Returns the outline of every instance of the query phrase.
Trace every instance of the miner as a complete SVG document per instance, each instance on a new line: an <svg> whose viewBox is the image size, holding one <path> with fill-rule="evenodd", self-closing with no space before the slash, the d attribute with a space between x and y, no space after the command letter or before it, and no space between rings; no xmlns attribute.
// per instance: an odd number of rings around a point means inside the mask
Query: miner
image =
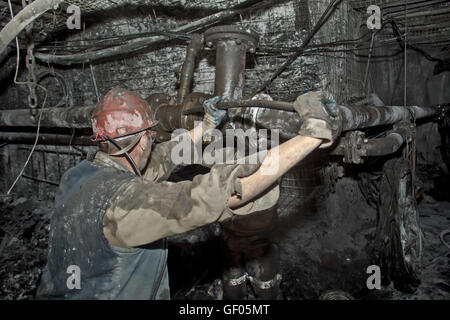
<svg viewBox="0 0 450 320"><path fill-rule="evenodd" d="M99 151L65 173L61 180L55 200L55 207L51 222L48 259L37 294L37 298L80 299L170 299L167 263L167 236L182 233L211 223L257 212L273 207L278 200L279 191L276 183L281 176L315 149L331 144L337 135L339 124L335 105L324 99L318 91L299 96L294 105L302 120L299 135L269 151L263 161L257 164L214 164L208 174L195 176L191 181L170 182L166 181L176 166L171 159L171 151L177 142L169 141L158 144L152 149L156 121L147 102L135 93L121 89L111 89L96 106L92 115L92 127L95 137L99 142ZM194 144L200 141L204 133L220 125L226 113L215 106L221 97L216 97L204 102L205 115L202 123L187 133Z"/></svg>

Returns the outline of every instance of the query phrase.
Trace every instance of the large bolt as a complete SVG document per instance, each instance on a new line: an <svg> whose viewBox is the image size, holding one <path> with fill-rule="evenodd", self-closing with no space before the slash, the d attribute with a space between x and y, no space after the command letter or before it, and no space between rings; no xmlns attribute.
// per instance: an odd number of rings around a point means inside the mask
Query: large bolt
<svg viewBox="0 0 450 320"><path fill-rule="evenodd" d="M255 53L255 48L253 47L249 49L249 52L253 54Z"/></svg>

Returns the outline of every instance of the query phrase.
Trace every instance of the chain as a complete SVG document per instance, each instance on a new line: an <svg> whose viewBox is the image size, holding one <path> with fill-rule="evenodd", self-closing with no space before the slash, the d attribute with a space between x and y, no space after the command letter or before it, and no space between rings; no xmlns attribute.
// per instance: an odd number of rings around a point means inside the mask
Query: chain
<svg viewBox="0 0 450 320"><path fill-rule="evenodd" d="M27 46L26 67L28 72L27 77L27 86L29 90L28 101L32 116L36 116L37 112L36 108L38 103L36 89L37 85L37 81L35 73L35 65L36 65L34 53L34 48L35 46L33 36L33 23L30 23L26 29ZM23 7L27 6L32 0L22 0Z"/></svg>
<svg viewBox="0 0 450 320"><path fill-rule="evenodd" d="M33 115L36 115L37 100L36 89L36 82L37 84L36 76L34 71L35 67L35 58L33 53L34 47L34 43L32 42L27 45L27 47L26 66L28 71L27 80L27 85L29 90L29 94L28 99L29 106L32 110Z"/></svg>

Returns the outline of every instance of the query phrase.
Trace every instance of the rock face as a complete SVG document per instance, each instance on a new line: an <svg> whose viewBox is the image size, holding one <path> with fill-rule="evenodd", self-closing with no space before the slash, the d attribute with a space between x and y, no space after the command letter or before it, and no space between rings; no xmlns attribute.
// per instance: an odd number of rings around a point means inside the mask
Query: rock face
<svg viewBox="0 0 450 320"><path fill-rule="evenodd" d="M283 273L282 289L287 299L316 299L324 292L328 290L344 290L358 297L365 288L367 276L366 269L371 264L371 238L374 234L376 223L376 213L374 209L369 207L359 191L357 181L345 177L337 183L335 192L317 201L318 209L314 212L305 210L293 203L286 210L292 210L291 215L285 222L280 224L279 239Z"/></svg>
<svg viewBox="0 0 450 320"><path fill-rule="evenodd" d="M428 195L425 195L418 208L420 215L420 223L423 234L423 251L421 283L414 293L404 293L397 290L392 285L384 287L380 290L376 290L367 294L366 299L383 299L406 300L416 300L429 299L433 300L442 299L446 300L450 298L450 273L449 275L450 257L449 251L440 238L441 231L450 229L450 202L446 201L438 201ZM447 236L447 242L449 241Z"/></svg>
<svg viewBox="0 0 450 320"><path fill-rule="evenodd" d="M49 226L53 203L49 201L39 201L22 197L14 200L2 198L0 209L0 299L33 299L35 292L37 288L42 270L46 263L47 257Z"/></svg>

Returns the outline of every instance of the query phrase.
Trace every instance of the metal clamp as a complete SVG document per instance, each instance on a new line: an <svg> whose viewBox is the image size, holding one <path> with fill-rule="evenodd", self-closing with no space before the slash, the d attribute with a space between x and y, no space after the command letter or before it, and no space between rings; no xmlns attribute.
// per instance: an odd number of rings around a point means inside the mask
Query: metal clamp
<svg viewBox="0 0 450 320"><path fill-rule="evenodd" d="M276 286L281 282L282 278L281 274L276 274L274 278L270 280L266 281L263 281L258 279L251 276L248 276L249 281L254 285L258 287L259 289L266 290Z"/></svg>

